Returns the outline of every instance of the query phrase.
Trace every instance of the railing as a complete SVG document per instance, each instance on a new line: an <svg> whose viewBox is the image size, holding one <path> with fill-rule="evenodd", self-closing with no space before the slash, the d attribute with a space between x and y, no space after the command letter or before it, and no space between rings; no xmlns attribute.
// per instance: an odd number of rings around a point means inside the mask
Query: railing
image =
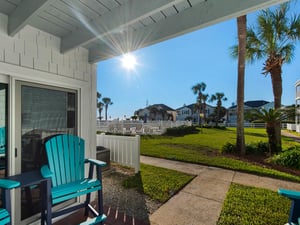
<svg viewBox="0 0 300 225"><path fill-rule="evenodd" d="M101 135L97 135L97 146L103 146L106 148L110 149L110 160L119 164L126 166L132 167L134 168L136 173L140 171L140 137L139 135L133 136L123 136L111 135L99 134Z"/></svg>
<svg viewBox="0 0 300 225"><path fill-rule="evenodd" d="M265 128L266 126L266 124L264 123L244 123L244 127L247 128ZM226 126L229 127L236 127L237 125L237 123L227 123ZM281 123L281 127L282 129L286 129L287 127L287 123Z"/></svg>
<svg viewBox="0 0 300 225"><path fill-rule="evenodd" d="M287 126L287 130L296 131L296 124L289 124L288 122Z"/></svg>
<svg viewBox="0 0 300 225"><path fill-rule="evenodd" d="M146 123L142 121L131 121L123 120L117 121L119 120L116 120L112 121L97 121L97 131L115 133L130 134L134 135L139 134L149 134L158 135L164 133L168 127L169 128L176 127L184 125L191 126L191 122L187 121L150 121Z"/></svg>
<svg viewBox="0 0 300 225"><path fill-rule="evenodd" d="M298 123L296 126L296 132L300 133L300 125Z"/></svg>

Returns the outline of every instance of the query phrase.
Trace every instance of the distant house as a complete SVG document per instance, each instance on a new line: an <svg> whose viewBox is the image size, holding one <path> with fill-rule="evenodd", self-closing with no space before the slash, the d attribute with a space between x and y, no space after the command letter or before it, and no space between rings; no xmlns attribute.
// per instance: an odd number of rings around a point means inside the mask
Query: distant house
<svg viewBox="0 0 300 225"><path fill-rule="evenodd" d="M169 120L174 121L176 118L176 110L175 110L164 104L155 104L153 105L147 106L146 108L140 109L136 111L135 112L135 116L138 116L138 118L143 119L145 122L150 121L165 120Z"/></svg>
<svg viewBox="0 0 300 225"><path fill-rule="evenodd" d="M177 109L176 108L177 114L176 120L178 121L181 121L190 120L195 123L199 123L200 115L198 110L197 109L196 104L191 104L189 105L184 105L184 106ZM206 104L205 113L205 118L207 118L212 114L214 113L215 109L213 106Z"/></svg>
<svg viewBox="0 0 300 225"><path fill-rule="evenodd" d="M244 104L244 114L246 114L250 111L256 109L260 109L265 108L263 109L269 110L270 108L274 108L274 102L270 102L262 100L258 100L254 101L246 101ZM228 108L227 117L227 122L230 123L236 123L237 121L237 105L234 105ZM245 122L247 122L246 119Z"/></svg>
<svg viewBox="0 0 300 225"><path fill-rule="evenodd" d="M296 91L296 96L295 100L296 112L295 120L296 126L296 130L299 134L300 132L300 80L298 80L295 85Z"/></svg>

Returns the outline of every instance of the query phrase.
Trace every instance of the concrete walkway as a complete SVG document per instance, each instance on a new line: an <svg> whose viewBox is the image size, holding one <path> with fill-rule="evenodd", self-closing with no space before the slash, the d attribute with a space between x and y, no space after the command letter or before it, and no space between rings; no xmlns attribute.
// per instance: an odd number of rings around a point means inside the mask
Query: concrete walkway
<svg viewBox="0 0 300 225"><path fill-rule="evenodd" d="M175 170L194 175L196 176L192 181L177 194L164 204L150 216L151 225L214 225L216 224L220 214L224 200L231 183L236 183L251 186L264 188L276 191L280 188L300 190L300 184L264 177L223 169L193 164L174 161L150 157L140 156L141 163Z"/></svg>

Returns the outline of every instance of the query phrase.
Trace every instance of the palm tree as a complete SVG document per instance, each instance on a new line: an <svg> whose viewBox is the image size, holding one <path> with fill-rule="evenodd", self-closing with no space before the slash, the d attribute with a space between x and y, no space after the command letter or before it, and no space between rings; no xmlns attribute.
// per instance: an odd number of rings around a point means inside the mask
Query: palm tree
<svg viewBox="0 0 300 225"><path fill-rule="evenodd" d="M254 117L265 122L266 124L266 131L268 136L269 150L269 155L270 155L277 152L277 145L276 134L275 125L281 118L281 110L279 109L274 109L270 108L268 111L266 109L256 110L255 110L250 114Z"/></svg>
<svg viewBox="0 0 300 225"><path fill-rule="evenodd" d="M211 96L211 97L209 101L212 102L217 101L217 107L216 112L217 110L216 116L215 123L216 121L216 126L218 126L218 122L220 118L220 113L222 105L222 101L227 101L227 99L224 94L225 93L218 93L218 92Z"/></svg>
<svg viewBox="0 0 300 225"><path fill-rule="evenodd" d="M98 110L99 114L99 118L101 121L102 117L103 116L101 116L104 105L104 103L102 102L98 102L97 105Z"/></svg>
<svg viewBox="0 0 300 225"><path fill-rule="evenodd" d="M105 107L105 120L107 120L107 115L108 105L112 105L113 103L110 98L106 97L105 96L102 100Z"/></svg>
<svg viewBox="0 0 300 225"><path fill-rule="evenodd" d="M99 114L99 118L101 121L101 115L103 108L104 104L100 101L101 97L102 96L100 92L97 92L97 107Z"/></svg>
<svg viewBox="0 0 300 225"><path fill-rule="evenodd" d="M238 42L238 74L237 95L237 123L236 140L236 144L237 150L242 154L240 155L245 155L246 151L245 147L244 126L244 85L245 69L245 65L246 43L246 36L247 32L246 23L246 15L244 15L237 18Z"/></svg>
<svg viewBox="0 0 300 225"><path fill-rule="evenodd" d="M197 95L196 107L198 112L198 115L200 116L200 113L201 113L203 109L202 109L203 91L205 91L206 87L206 84L203 82L199 83L198 83L192 87L192 90L195 95ZM199 118L199 123L200 125L201 121L200 117Z"/></svg>
<svg viewBox="0 0 300 225"><path fill-rule="evenodd" d="M270 74L271 78L274 98L274 105L275 109L279 109L281 107L282 85L282 67L284 63L290 63L292 60L296 43L300 38L300 15L295 15L288 18L289 3L282 4L273 11L269 9L261 11L257 18L257 27L247 28L246 55L246 60L253 62L260 59L264 59L265 61L263 68L263 74L266 75ZM277 151L281 151L281 139L280 120L273 124L275 125ZM233 53L234 57L238 55L238 47L235 45Z"/></svg>
<svg viewBox="0 0 300 225"><path fill-rule="evenodd" d="M203 117L204 115L203 119L206 124L206 102L208 101L209 95L207 94L202 94L202 102L203 108L202 106L203 113Z"/></svg>

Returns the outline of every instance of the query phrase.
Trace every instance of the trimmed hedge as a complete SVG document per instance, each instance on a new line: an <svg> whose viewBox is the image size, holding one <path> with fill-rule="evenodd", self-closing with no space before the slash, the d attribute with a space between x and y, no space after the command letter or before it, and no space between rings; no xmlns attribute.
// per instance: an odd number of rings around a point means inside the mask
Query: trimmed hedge
<svg viewBox="0 0 300 225"><path fill-rule="evenodd" d="M257 142L253 142L245 145L246 153L246 154L251 155L265 155L268 151L268 143L266 142L259 141ZM228 142L222 147L222 153L237 153L236 145Z"/></svg>
<svg viewBox="0 0 300 225"><path fill-rule="evenodd" d="M185 125L181 126L172 128L167 128L165 133L162 135L169 136L183 136L189 134L194 134L199 133L199 131L196 126L186 126Z"/></svg>

